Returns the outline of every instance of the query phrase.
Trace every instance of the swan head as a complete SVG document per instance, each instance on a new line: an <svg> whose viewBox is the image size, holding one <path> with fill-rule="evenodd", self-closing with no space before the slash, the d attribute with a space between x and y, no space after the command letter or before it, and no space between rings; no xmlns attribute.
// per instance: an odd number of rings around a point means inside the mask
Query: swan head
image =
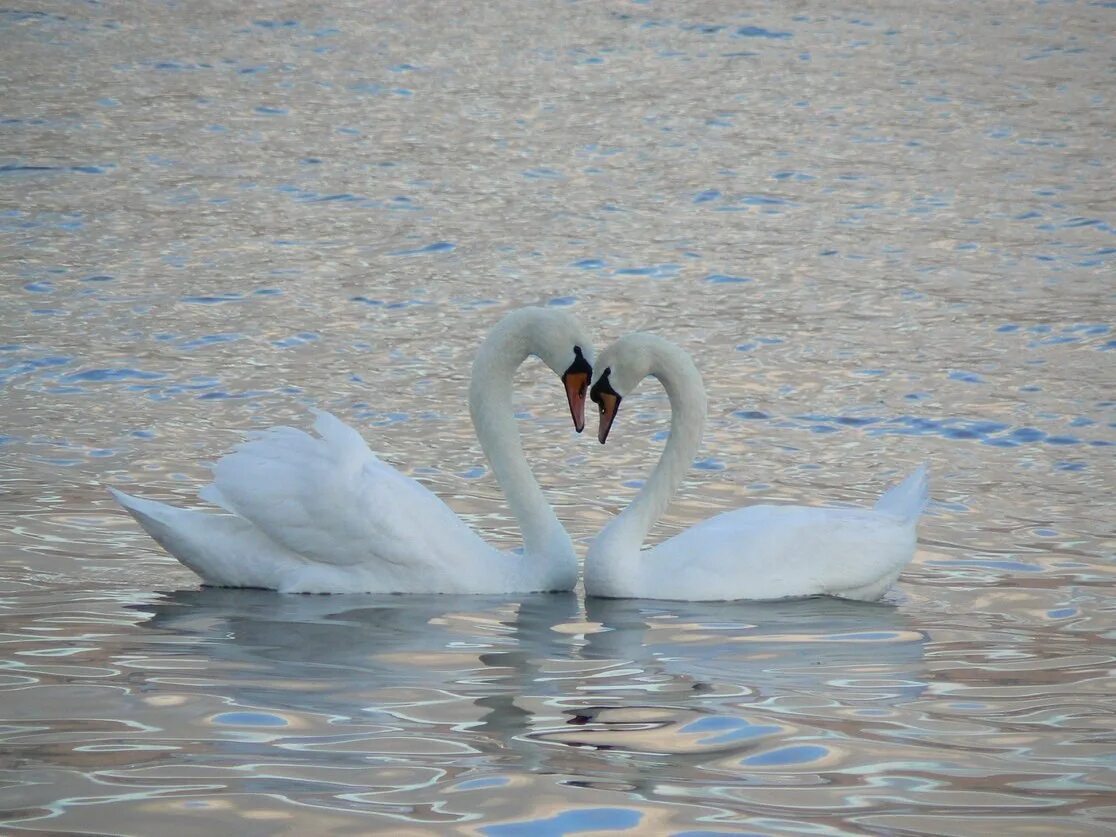
<svg viewBox="0 0 1116 837"><path fill-rule="evenodd" d="M534 336L538 356L561 378L576 432L581 434L585 425L585 408L587 392L591 381L593 352L592 344L584 328L576 318L564 312L542 309L546 314Z"/></svg>
<svg viewBox="0 0 1116 837"><path fill-rule="evenodd" d="M623 398L633 391L645 377L655 377L663 385L671 404L671 431L685 430L692 435L695 448L699 443L707 409L707 399L701 377L689 354L671 342L652 334L636 333L623 336L602 352L596 363L590 397L598 405L600 418L598 437L600 443L605 444Z"/></svg>
<svg viewBox="0 0 1116 837"><path fill-rule="evenodd" d="M586 396L592 374L592 366L585 356L583 348L579 345L574 345L574 351L575 357L572 363L561 375L576 432L580 433L584 430L585 422L585 408Z"/></svg>
<svg viewBox="0 0 1116 837"><path fill-rule="evenodd" d="M580 321L570 313L552 308L533 307L521 309L506 316L501 324L521 339L526 338L527 353L539 358L562 380L575 430L579 433L583 431L585 423L585 406L593 369L594 353L592 342Z"/></svg>
<svg viewBox="0 0 1116 837"><path fill-rule="evenodd" d="M596 365L596 371L590 392L591 400L598 405L599 421L598 439L601 444L605 443L623 398L634 390L642 380L650 374L655 356L655 346L662 340L652 335L638 333L623 336L603 351Z"/></svg>

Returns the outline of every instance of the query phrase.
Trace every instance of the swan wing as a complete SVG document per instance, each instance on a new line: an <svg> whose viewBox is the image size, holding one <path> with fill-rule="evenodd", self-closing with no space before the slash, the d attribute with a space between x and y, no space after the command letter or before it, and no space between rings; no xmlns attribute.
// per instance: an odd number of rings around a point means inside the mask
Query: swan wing
<svg viewBox="0 0 1116 837"><path fill-rule="evenodd" d="M251 523L273 541L310 562L344 568L377 569L396 576L403 572L412 577L431 572L460 574L468 563L465 559L481 550L495 553L431 491L375 457L358 432L329 413L316 410L315 435L288 426L257 432L214 465L214 482L200 491L201 496Z"/></svg>

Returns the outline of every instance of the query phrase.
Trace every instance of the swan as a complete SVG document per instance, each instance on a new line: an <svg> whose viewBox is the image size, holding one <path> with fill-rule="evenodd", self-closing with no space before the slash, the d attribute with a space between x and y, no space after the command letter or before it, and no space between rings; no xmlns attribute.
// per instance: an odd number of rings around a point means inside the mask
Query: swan
<svg viewBox="0 0 1116 837"><path fill-rule="evenodd" d="M928 479L925 465L883 495L873 508L828 508L762 505L749 506L714 516L648 550L640 551L649 530L664 511L699 447L706 413L706 397L701 378L689 355L672 343L650 334L632 334L619 339L599 356L590 396L599 408L599 442L605 443L621 402L646 376L656 377L668 393L672 414L669 439L654 471L634 501L599 533L589 547L583 576L587 596L697 601L782 599L824 595L867 601L879 599L914 555L917 523L928 499Z"/></svg>
<svg viewBox="0 0 1116 837"><path fill-rule="evenodd" d="M113 496L165 550L212 586L265 588L288 593L448 593L493 594L571 590L577 581L577 562L570 538L546 500L525 459L512 409L512 378L525 358L534 354L561 376L576 431L583 430L586 393L591 374L592 348L580 323L570 313L531 307L507 314L491 331L476 353L469 392L469 407L476 434L522 532L523 555L492 548L427 488L375 457L358 432L327 412L315 411L314 435L286 426L255 433L214 465L214 480L198 494L228 514L183 509L110 489Z"/></svg>

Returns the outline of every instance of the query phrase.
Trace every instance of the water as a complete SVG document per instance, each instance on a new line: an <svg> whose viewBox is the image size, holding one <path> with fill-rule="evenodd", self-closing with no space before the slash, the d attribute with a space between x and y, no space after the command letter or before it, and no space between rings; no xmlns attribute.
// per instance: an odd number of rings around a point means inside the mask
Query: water
<svg viewBox="0 0 1116 837"><path fill-rule="evenodd" d="M552 834L629 829L641 833L1109 834L1116 817L1114 745L1113 446L1115 442L1112 2L1018 3L1008 6L896 2L864 8L723 4L274 4L251 9L206 3L37 6L0 11L0 245L4 259L0 333L3 651L0 679L0 819L11 833L413 833ZM922 460L932 465L933 496L917 556L885 603L681 604L585 601L580 595L518 598L294 597L203 589L106 497L105 484L189 506L214 459L248 428L308 421L308 406L325 406L355 424L387 460L424 481L502 547L518 538L472 434L463 400L477 339L505 311L527 303L568 307L606 342L631 329L652 328L693 352L710 390L711 420L702 454L659 535L746 502L865 503ZM666 399L650 385L631 398L606 448L570 432L560 387L533 362L516 379L527 455L580 547L639 488L666 430Z"/></svg>

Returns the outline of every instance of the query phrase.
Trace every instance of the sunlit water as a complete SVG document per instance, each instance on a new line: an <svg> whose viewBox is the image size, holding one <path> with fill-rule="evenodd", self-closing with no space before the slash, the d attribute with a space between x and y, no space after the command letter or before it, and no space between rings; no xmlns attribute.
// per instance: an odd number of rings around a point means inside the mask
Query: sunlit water
<svg viewBox="0 0 1116 837"><path fill-rule="evenodd" d="M1116 597L1112 596L1116 421L1112 58L1116 3L928 3L898 0L880 4L579 3L393 4L38 3L0 10L0 325L3 665L0 675L0 814L4 830L128 834L568 833L580 830L676 833L1100 834L1116 822ZM881 605L826 601L706 605L586 600L579 594L519 598L305 597L200 589L196 577L162 553L107 496L104 485L191 505L212 461L248 428L308 423L308 406L326 407L356 425L385 459L426 482L494 542L513 547L518 536L471 433L463 398L477 340L504 311L523 304L568 306L606 343L625 331L650 327L693 352L710 388L711 421L701 456L660 534L750 501L866 503L922 460L931 463L934 491L916 559ZM526 450L579 548L637 489L665 435L667 403L652 385L630 399L607 447L571 432L559 384L536 362L523 367L517 388Z"/></svg>

